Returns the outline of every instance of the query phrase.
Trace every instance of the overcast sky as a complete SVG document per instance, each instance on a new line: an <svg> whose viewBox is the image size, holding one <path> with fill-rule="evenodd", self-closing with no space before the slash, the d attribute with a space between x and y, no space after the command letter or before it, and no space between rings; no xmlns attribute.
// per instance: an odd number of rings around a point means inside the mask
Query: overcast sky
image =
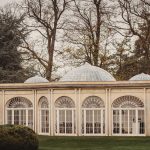
<svg viewBox="0 0 150 150"><path fill-rule="evenodd" d="M18 1L20 0L0 0L0 6L3 6L9 2L13 2Z"/></svg>

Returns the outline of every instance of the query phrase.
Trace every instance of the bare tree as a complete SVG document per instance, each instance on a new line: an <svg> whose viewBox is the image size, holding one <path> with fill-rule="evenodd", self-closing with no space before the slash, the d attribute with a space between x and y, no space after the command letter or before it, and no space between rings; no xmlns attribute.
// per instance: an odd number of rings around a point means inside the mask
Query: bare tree
<svg viewBox="0 0 150 150"><path fill-rule="evenodd" d="M123 20L122 23L124 24L122 27L118 26L114 26L118 28L116 29L121 29L126 30L126 33L130 36L137 36L139 40L140 38L141 44L140 42L142 49L143 47L143 52L145 59L149 60L150 58L150 45L148 44L150 39L150 2L147 0L136 0L138 1L132 0L118 0L119 6L119 7L121 11L120 13Z"/></svg>
<svg viewBox="0 0 150 150"><path fill-rule="evenodd" d="M74 20L73 19L71 23L70 21L71 26L67 31L66 35L69 36L67 40L69 44L69 48L67 48L67 51L72 54L74 58L78 60L82 63L82 62L86 61L93 65L97 66L102 67L104 66L107 59L105 58L109 56L108 48L109 46L109 38L112 34L111 30L108 26L107 20L111 17L112 13L110 7L105 0L74 0L74 7L72 8L73 12Z"/></svg>
<svg viewBox="0 0 150 150"><path fill-rule="evenodd" d="M72 1L68 0L61 0L63 1L57 0L24 0L24 5L23 3L22 7L26 12L27 16L27 20L25 24L27 25L30 35L34 33L34 37L37 36L41 36L40 37L38 41L37 39L35 44L33 41L34 38L28 38L28 40L27 41L24 37L24 44L22 47L26 50L30 52L34 59L38 60L39 63L44 67L46 74L46 78L51 82L51 78L53 66L53 58L55 50L56 41L56 37L58 33L58 31L62 29L65 24L64 14L68 7L70 2ZM43 57L43 53L45 54ZM42 40L40 40L41 37ZM44 46L47 45L46 47Z"/></svg>

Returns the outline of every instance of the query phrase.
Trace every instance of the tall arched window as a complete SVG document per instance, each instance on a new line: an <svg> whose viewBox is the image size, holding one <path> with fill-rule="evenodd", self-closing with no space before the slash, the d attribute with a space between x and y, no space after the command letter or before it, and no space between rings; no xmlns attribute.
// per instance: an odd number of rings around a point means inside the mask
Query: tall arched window
<svg viewBox="0 0 150 150"><path fill-rule="evenodd" d="M56 121L56 134L75 134L76 130L75 132L75 104L73 100L69 97L65 96L61 96L63 97L58 98L55 103L55 107Z"/></svg>
<svg viewBox="0 0 150 150"><path fill-rule="evenodd" d="M89 96L91 97L87 97L84 101L82 105L82 134L89 134L87 135L91 134L93 135L96 134L104 134L105 132L105 108L103 100L99 97L95 96Z"/></svg>
<svg viewBox="0 0 150 150"><path fill-rule="evenodd" d="M48 134L49 132L49 107L47 98L43 96L43 97L40 98L39 103L39 118L40 116L39 120L40 124L39 122L40 128L40 133L43 134Z"/></svg>
<svg viewBox="0 0 150 150"><path fill-rule="evenodd" d="M7 104L6 106L7 120L6 119L7 124L11 124L22 125L29 126L27 127L33 128L33 106L30 100L27 99L23 97L15 97L11 99L10 99Z"/></svg>
<svg viewBox="0 0 150 150"><path fill-rule="evenodd" d="M145 133L144 120L144 105L142 101L138 98L134 96L126 95L128 96L123 96L118 98L114 101L112 105L113 125L113 134L126 135L140 135Z"/></svg>

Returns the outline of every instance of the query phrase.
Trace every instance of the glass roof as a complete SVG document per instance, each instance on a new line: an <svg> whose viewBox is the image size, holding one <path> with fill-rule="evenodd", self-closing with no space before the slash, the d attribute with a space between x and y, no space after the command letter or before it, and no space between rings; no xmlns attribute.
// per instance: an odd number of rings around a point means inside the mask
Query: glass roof
<svg viewBox="0 0 150 150"><path fill-rule="evenodd" d="M93 66L87 63L85 63L85 64L70 71L61 78L60 81L116 81L115 79L110 73L103 69L95 66Z"/></svg>
<svg viewBox="0 0 150 150"><path fill-rule="evenodd" d="M131 78L130 77L130 81L143 80L150 80L150 75L148 74L142 73L137 75L136 75Z"/></svg>
<svg viewBox="0 0 150 150"><path fill-rule="evenodd" d="M43 83L50 82L48 80L42 77L38 76L33 76L35 77L32 77L26 80L24 83Z"/></svg>

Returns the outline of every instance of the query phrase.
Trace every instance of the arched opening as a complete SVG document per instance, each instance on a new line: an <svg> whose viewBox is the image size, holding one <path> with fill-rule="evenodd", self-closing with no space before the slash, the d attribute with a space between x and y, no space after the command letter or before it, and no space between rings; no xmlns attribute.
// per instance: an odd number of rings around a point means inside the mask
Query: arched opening
<svg viewBox="0 0 150 150"><path fill-rule="evenodd" d="M145 133L144 113L144 103L138 98L134 96L126 95L128 96L123 96L118 98L114 101L112 105L113 125L113 134L116 135L140 135Z"/></svg>
<svg viewBox="0 0 150 150"><path fill-rule="evenodd" d="M26 98L22 97L15 97L11 99L10 99L7 104L6 107L6 112L7 116L6 123L9 124L23 125L27 126L31 128L33 128L33 106L31 102L31 101Z"/></svg>
<svg viewBox="0 0 150 150"><path fill-rule="evenodd" d="M39 117L39 123L40 133L43 134L48 134L49 132L49 107L47 98L43 96L43 97L40 98L39 103L39 115L40 119Z"/></svg>
<svg viewBox="0 0 150 150"><path fill-rule="evenodd" d="M82 134L84 135L88 134L88 135L90 134L95 135L93 134L98 134L102 135L105 134L105 106L103 101L100 97L94 96L89 96L91 97L87 97L84 101L82 105Z"/></svg>
<svg viewBox="0 0 150 150"><path fill-rule="evenodd" d="M61 96L63 97L59 97L56 101L55 103L56 125L56 129L55 127L56 134L75 134L76 131L75 130L76 126L75 128L75 104L73 100L69 97L65 96Z"/></svg>

